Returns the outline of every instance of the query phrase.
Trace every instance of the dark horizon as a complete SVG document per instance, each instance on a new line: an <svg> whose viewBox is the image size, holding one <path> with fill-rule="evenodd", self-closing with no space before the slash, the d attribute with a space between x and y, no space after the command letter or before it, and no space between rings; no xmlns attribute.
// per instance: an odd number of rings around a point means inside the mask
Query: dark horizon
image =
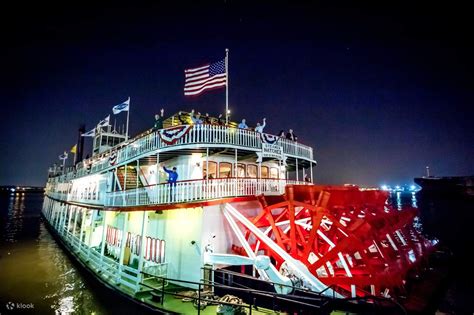
<svg viewBox="0 0 474 315"><path fill-rule="evenodd" d="M230 79L229 102L233 122L245 118L252 127L265 116L268 122L264 132L275 133L282 129L294 129L301 142L313 147L317 166L314 172L317 183L338 184L350 183L368 186L406 184L425 173L425 167L430 165L431 175L458 176L474 175L474 122L473 57L469 11L466 7L431 5L377 4L354 6L291 4L264 2L254 4L230 1L214 1L203 5L182 3L174 5L160 3L145 5L117 4L113 9L102 5L31 5L27 8L13 7L5 12L6 19L1 22L5 40L2 51L2 97L6 100L0 124L2 145L0 185L44 186L49 165L60 162L57 157L76 143L78 126L85 122L87 131L109 114L124 124L126 114L112 115L111 108L130 96L130 132L132 136L153 126L154 115L163 107L167 116L182 110L195 110L215 116L224 110L224 88L190 99L183 96L184 69L223 59L225 47L230 49L229 68Z"/></svg>

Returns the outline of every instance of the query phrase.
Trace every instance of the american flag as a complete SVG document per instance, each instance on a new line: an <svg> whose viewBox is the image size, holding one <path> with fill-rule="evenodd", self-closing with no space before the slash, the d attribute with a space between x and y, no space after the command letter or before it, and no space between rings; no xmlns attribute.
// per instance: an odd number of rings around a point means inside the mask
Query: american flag
<svg viewBox="0 0 474 315"><path fill-rule="evenodd" d="M212 64L191 69L185 69L185 77L184 96L194 96L200 94L206 90L226 86L227 82L227 76L225 66L225 60L221 60Z"/></svg>

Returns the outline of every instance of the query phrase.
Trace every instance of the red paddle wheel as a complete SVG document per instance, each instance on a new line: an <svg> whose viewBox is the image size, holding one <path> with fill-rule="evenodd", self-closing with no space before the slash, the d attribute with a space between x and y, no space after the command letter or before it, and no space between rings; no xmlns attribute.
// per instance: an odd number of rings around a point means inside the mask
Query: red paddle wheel
<svg viewBox="0 0 474 315"><path fill-rule="evenodd" d="M314 276L326 285L333 287L335 291L347 297L374 295L392 296L403 291L407 273L416 267L433 247L432 242L423 237L413 226L413 221L417 213L416 209L409 207L398 210L387 204L388 193L377 190L362 190L357 187L298 185L288 185L284 197L259 197L263 209L257 216L248 218L251 222L294 258L302 262ZM246 230L245 237L252 250L257 254L270 256L275 266L285 275L285 262L281 256L249 230L242 226ZM246 255L242 247L232 246L235 253Z"/></svg>

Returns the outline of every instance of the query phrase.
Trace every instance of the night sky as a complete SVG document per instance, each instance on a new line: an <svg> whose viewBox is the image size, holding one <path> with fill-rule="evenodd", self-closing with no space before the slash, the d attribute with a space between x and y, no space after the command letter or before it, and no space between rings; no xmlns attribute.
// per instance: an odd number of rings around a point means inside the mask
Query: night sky
<svg viewBox="0 0 474 315"><path fill-rule="evenodd" d="M184 69L223 59L225 47L230 49L229 65L230 77L229 105L234 122L245 118L252 127L264 117L268 118L265 132L276 133L282 129L293 128L300 141L313 147L318 165L314 172L318 183L374 185L411 183L414 177L423 175L428 164L433 175L474 175L474 141L473 38L470 11L467 7L439 6L428 2L415 8L411 3L388 6L378 3L347 6L304 4L292 5L266 0L257 5L249 2L218 1L200 5L184 2L171 6L161 3L142 5L89 6L77 1L75 5L48 6L43 3L32 6L26 3L10 8L2 8L0 57L2 110L0 125L1 162L0 185L45 185L48 166L59 161L58 156L76 143L78 125L83 122L88 130L109 114L113 106L131 97L130 128L132 136L153 126L154 115L163 107L166 115L193 109L215 115L225 110L225 89L216 90L192 99L183 96ZM125 122L126 113L110 116L121 124Z"/></svg>

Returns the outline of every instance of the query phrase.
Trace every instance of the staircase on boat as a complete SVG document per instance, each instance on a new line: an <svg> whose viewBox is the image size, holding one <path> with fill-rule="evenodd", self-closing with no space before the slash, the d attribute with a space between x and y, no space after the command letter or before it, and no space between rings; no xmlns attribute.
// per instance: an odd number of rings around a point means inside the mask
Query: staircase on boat
<svg viewBox="0 0 474 315"><path fill-rule="evenodd" d="M126 169L124 166L123 166L117 169L117 178L119 183L122 190L144 187L146 184L144 185L142 181L144 180L146 181L143 176L137 176L137 171L136 167L128 165Z"/></svg>

